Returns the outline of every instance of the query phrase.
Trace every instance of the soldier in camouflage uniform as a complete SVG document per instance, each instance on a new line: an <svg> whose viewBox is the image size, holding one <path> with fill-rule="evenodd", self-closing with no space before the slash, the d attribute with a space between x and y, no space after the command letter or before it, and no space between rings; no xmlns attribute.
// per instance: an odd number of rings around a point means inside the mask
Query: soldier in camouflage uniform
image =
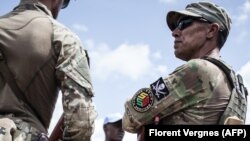
<svg viewBox="0 0 250 141"><path fill-rule="evenodd" d="M226 40L230 30L231 19L223 8L215 4L207 2L190 3L183 11L170 11L167 15L166 20L174 38L174 52L176 57L186 62L185 64L177 68L165 78L161 78L152 84L147 88L142 88L130 99L125 104L125 112L123 118L123 126L124 130L134 133L139 133L142 126L147 124L158 123L160 118L160 124L173 125L181 124L188 125L198 124L199 125L219 124L219 121L229 102L232 88L224 72L217 66L213 63L202 58L208 57L220 60L220 51ZM241 120L245 120L244 114Z"/></svg>
<svg viewBox="0 0 250 141"><path fill-rule="evenodd" d="M1 71L0 78L0 140L8 141L12 140L17 141L33 141L46 139L46 135L48 130L57 99L59 90L62 91L64 115L64 140L85 141L89 141L93 132L94 126L94 121L97 115L92 99L93 95L93 89L90 76L88 62L88 56L87 52L83 47L79 38L66 27L55 20L60 10L68 5L69 0L21 0L19 5L13 9L10 13L0 17L0 60L5 62L14 78L15 82L21 91L24 99L19 98L9 83L7 83L5 76Z"/></svg>

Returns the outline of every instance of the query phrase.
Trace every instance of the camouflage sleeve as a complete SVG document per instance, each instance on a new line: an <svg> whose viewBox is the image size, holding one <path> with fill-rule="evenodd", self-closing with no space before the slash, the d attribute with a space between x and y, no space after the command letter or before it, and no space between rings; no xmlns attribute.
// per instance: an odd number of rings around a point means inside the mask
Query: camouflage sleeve
<svg viewBox="0 0 250 141"><path fill-rule="evenodd" d="M54 44L55 48L59 55L56 67L56 74L58 79L61 86L61 90L63 95L64 124L64 140L84 140L89 141L93 133L94 127L94 120L96 119L97 115L94 105L92 101L93 93L89 71L88 61L87 56L87 52L81 47L80 39L66 28L59 24L54 26Z"/></svg>
<svg viewBox="0 0 250 141"><path fill-rule="evenodd" d="M159 116L161 118L165 117L170 116L174 113L193 105L199 103L208 99L212 92L212 87L215 87L217 81L209 81L212 80L216 80L216 75L212 75L212 74L207 67L206 61L200 59L196 59L188 62L184 65L178 68L166 78L164 79L161 78L152 84L151 83L150 88L145 88L141 89L130 99L125 103L125 112L123 118L123 126L124 130L134 133L137 132L140 127L146 124L152 123L155 116Z"/></svg>

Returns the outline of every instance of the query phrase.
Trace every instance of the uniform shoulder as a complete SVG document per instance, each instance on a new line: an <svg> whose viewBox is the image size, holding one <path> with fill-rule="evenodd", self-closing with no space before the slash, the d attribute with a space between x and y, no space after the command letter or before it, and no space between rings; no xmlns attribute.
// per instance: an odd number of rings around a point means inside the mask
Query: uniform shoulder
<svg viewBox="0 0 250 141"><path fill-rule="evenodd" d="M69 28L68 28L64 25L56 20L52 18L49 19L51 20L53 25L54 25L54 29L57 30L63 31L62 30L70 32L68 31L70 31Z"/></svg>
<svg viewBox="0 0 250 141"><path fill-rule="evenodd" d="M209 61L208 61L204 59L193 59L189 61L184 65L187 67L191 69L196 69L202 71L215 70L213 69L218 70L220 69L214 64Z"/></svg>
<svg viewBox="0 0 250 141"><path fill-rule="evenodd" d="M54 33L54 40L65 41L67 37L68 42L69 41L70 42L76 40L81 43L80 38L72 31L67 27L61 23L56 20L55 21L52 17L51 20L53 25Z"/></svg>
<svg viewBox="0 0 250 141"><path fill-rule="evenodd" d="M202 59L194 59L190 60L183 65L179 67L173 72L174 74L179 73L187 72L185 73L187 74L191 72L197 73L195 74L198 75L206 75L204 74L211 75L217 74L221 71L217 66L210 62L206 60Z"/></svg>

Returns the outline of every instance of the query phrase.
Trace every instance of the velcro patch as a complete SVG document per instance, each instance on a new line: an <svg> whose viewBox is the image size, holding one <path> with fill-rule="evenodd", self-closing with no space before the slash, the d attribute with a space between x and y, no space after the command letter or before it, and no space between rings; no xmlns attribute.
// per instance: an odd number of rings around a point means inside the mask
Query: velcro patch
<svg viewBox="0 0 250 141"><path fill-rule="evenodd" d="M165 97L169 94L169 91L167 87L162 78L161 76L158 80L150 85L152 92L155 96L158 101Z"/></svg>
<svg viewBox="0 0 250 141"><path fill-rule="evenodd" d="M131 101L132 106L136 111L141 112L145 112L151 108L154 102L153 94L152 93L150 89L148 88L143 88L136 92L136 93L133 97Z"/></svg>

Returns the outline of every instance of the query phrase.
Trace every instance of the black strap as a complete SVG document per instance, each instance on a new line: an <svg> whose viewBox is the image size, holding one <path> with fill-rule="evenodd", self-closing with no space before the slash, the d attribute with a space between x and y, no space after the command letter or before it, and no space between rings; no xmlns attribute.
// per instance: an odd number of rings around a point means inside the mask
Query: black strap
<svg viewBox="0 0 250 141"><path fill-rule="evenodd" d="M87 60L89 68L90 68L90 60L87 50L84 50Z"/></svg>

